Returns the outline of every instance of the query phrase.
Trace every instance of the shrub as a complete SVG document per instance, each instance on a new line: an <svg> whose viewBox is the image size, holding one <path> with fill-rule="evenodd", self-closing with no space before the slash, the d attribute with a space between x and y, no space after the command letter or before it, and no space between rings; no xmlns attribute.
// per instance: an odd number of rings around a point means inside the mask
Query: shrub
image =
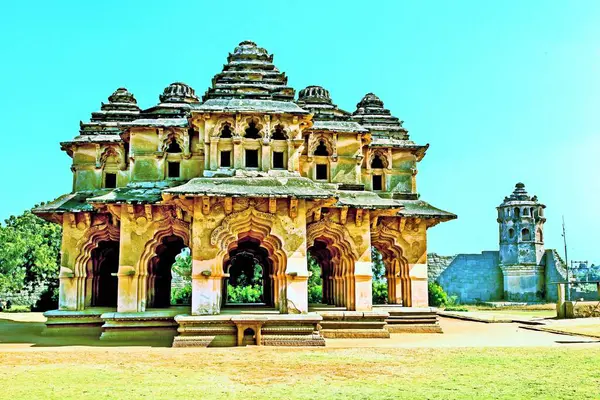
<svg viewBox="0 0 600 400"><path fill-rule="evenodd" d="M455 306L448 306L443 309L446 311L465 312L469 311L466 307L458 305L453 305Z"/></svg>
<svg viewBox="0 0 600 400"><path fill-rule="evenodd" d="M387 281L383 280L384 281L379 281L373 280L372 284L372 288L373 304L387 304L388 300L388 288Z"/></svg>
<svg viewBox="0 0 600 400"><path fill-rule="evenodd" d="M30 312L31 312L31 308L29 306L21 305L14 305L7 309L3 309L3 312L13 313Z"/></svg>
<svg viewBox="0 0 600 400"><path fill-rule="evenodd" d="M192 291L191 284L189 283L181 288L172 288L171 295L171 304L178 305L187 305L191 304L191 299Z"/></svg>
<svg viewBox="0 0 600 400"><path fill-rule="evenodd" d="M428 284L428 289L429 305L435 307L442 307L448 304L449 299L448 296L441 286L435 282L431 281Z"/></svg>
<svg viewBox="0 0 600 400"><path fill-rule="evenodd" d="M320 285L310 285L308 288L308 302L311 303L321 303L322 301L322 286Z"/></svg>
<svg viewBox="0 0 600 400"><path fill-rule="evenodd" d="M256 303L261 301L263 290L262 286L258 285L237 286L229 285L227 287L228 297L227 301L231 303Z"/></svg>

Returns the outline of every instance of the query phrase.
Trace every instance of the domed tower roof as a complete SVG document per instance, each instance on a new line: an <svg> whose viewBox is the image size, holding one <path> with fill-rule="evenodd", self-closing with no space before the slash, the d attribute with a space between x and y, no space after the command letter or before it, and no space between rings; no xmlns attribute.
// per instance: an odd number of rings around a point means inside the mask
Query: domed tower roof
<svg viewBox="0 0 600 400"><path fill-rule="evenodd" d="M299 94L298 103L309 104L332 104L332 102L329 91L320 86L312 85L300 90Z"/></svg>
<svg viewBox="0 0 600 400"><path fill-rule="evenodd" d="M169 118L185 118L192 108L192 104L199 104L199 100L193 88L186 84L181 82L174 82L167 86L159 97L160 103L142 112L143 122L148 119ZM136 120L136 124L141 124L142 122Z"/></svg>
<svg viewBox="0 0 600 400"><path fill-rule="evenodd" d="M296 103L304 109L310 111L313 115L314 123L311 130L326 130L342 132L367 132L367 130L354 121L350 120L351 114L341 109L332 102L329 91L320 86L312 85L302 89L299 93L299 97Z"/></svg>
<svg viewBox="0 0 600 400"><path fill-rule="evenodd" d="M195 93L194 89L188 85L184 83L180 82L175 82L166 87L163 92L159 97L160 101L163 103L195 103L199 102L199 99Z"/></svg>
<svg viewBox="0 0 600 400"><path fill-rule="evenodd" d="M546 206L539 203L537 196L530 196L527 192L523 183L520 182L515 185L515 188L512 194L506 197L500 207L508 207L516 205L541 205L542 207Z"/></svg>
<svg viewBox="0 0 600 400"><path fill-rule="evenodd" d="M392 137L397 139L408 140L408 131L402 126L403 122L398 118L393 116L389 110L384 108L384 103L379 97L372 93L367 93L357 105L357 109L353 114L353 119L370 130L374 136Z"/></svg>
<svg viewBox="0 0 600 400"><path fill-rule="evenodd" d="M273 57L264 48L258 47L253 41L243 41L229 55L221 73L215 75L212 81L212 87L208 89L203 97L203 101L210 99L231 99L238 98L289 101L293 101L295 93L294 89L287 86L287 77L274 66Z"/></svg>

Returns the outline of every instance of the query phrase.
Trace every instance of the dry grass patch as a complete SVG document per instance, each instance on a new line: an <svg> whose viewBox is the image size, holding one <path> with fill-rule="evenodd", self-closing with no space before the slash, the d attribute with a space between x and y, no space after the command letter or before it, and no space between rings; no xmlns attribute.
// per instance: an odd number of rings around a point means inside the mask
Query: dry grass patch
<svg viewBox="0 0 600 400"><path fill-rule="evenodd" d="M373 348L351 349L260 348L174 349L140 348L33 350L0 353L1 376L0 381L5 397L13 399L36 398L56 399L117 398L223 398L265 399L364 398L374 399L431 398L590 398L597 396L600 385L600 348L579 349L551 348L517 349L379 349Z"/></svg>

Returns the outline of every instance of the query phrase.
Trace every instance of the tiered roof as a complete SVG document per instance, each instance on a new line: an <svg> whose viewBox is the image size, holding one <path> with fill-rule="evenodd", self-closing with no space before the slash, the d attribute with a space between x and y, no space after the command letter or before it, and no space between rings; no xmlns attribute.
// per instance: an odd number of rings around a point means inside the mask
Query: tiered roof
<svg viewBox="0 0 600 400"><path fill-rule="evenodd" d="M537 196L529 196L525 188L524 184L519 182L515 186L513 193L509 196L505 197L504 201L499 207L519 205L540 205L545 208L545 206L540 204L538 200Z"/></svg>
<svg viewBox="0 0 600 400"><path fill-rule="evenodd" d="M312 130L323 130L341 132L367 132L367 129L351 119L351 114L343 110L339 109L337 105L333 104L330 96L329 91L320 86L308 86L300 91L297 103L300 107L313 113L313 123Z"/></svg>
<svg viewBox="0 0 600 400"><path fill-rule="evenodd" d="M80 134L70 141L61 142L61 147L71 155L70 146L77 143L104 143L117 142L121 141L120 134L122 132L121 123L132 121L140 117L140 109L134 96L125 88L120 87L108 99L108 103L102 103L100 111L92 112L90 122L80 122Z"/></svg>
<svg viewBox="0 0 600 400"><path fill-rule="evenodd" d="M286 112L300 114L309 114L294 103L295 90L287 85L288 80L285 73L279 71L273 63L273 57L264 48L258 47L253 41L245 41L240 43L228 57L221 73L214 76L212 84L203 97L203 104L196 107L200 111L215 111L234 112L238 111L259 112Z"/></svg>

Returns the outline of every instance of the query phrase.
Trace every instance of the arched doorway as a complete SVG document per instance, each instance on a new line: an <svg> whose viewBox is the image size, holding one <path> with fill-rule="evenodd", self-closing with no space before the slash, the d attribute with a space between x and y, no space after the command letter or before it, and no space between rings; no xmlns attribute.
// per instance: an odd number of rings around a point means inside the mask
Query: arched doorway
<svg viewBox="0 0 600 400"><path fill-rule="evenodd" d="M156 254L150 261L147 284L147 308L167 308L171 306L172 267L175 262L176 258L186 246L183 238L176 235L171 235L163 238L157 247L155 253Z"/></svg>
<svg viewBox="0 0 600 400"><path fill-rule="evenodd" d="M274 300L272 279L273 275L273 265L269 255L269 251L261 245L261 241L250 236L240 238L230 250L228 256L224 262L224 272L230 276L225 279L223 287L223 298L227 304L241 303L250 304L264 304L268 306L274 306Z"/></svg>
<svg viewBox="0 0 600 400"><path fill-rule="evenodd" d="M87 302L89 306L96 307L116 307L118 302L118 277L116 276L119 266L119 241L101 241L91 252L90 260L88 263L86 293Z"/></svg>
<svg viewBox="0 0 600 400"><path fill-rule="evenodd" d="M320 303L330 305L334 305L333 287L332 262L333 256L327 247L326 243L320 240L315 240L314 245L308 248L309 260L309 270L311 274L308 285L309 295L309 303L317 304ZM319 286L320 288L320 297L319 294Z"/></svg>

